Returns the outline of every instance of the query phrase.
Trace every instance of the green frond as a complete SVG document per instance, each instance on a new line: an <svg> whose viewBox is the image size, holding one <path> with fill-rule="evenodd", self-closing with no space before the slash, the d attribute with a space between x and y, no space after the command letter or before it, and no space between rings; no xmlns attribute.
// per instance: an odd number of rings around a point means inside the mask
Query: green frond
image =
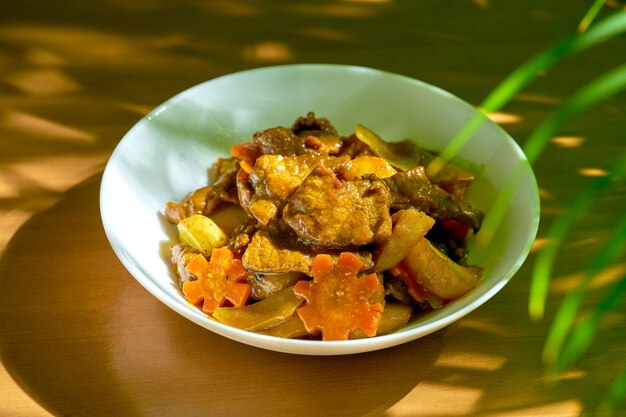
<svg viewBox="0 0 626 417"><path fill-rule="evenodd" d="M578 323L573 329L570 337L564 345L562 350L555 363L550 369L554 372L561 372L567 369L576 361L592 342L597 332L601 319L608 313L614 310L624 294L626 293L626 273L612 286L609 288L604 297L591 313Z"/></svg>
<svg viewBox="0 0 626 417"><path fill-rule="evenodd" d="M555 364L578 312L590 283L602 270L622 257L626 251L626 216L623 216L616 228L615 232L605 246L599 250L585 271L580 285L566 295L557 312L551 326L544 349L543 356L545 362L550 366Z"/></svg>
<svg viewBox="0 0 626 417"><path fill-rule="evenodd" d="M579 32L585 32L590 25L597 16L600 11L606 2L606 0L596 0L591 7L587 12L579 24L578 29Z"/></svg>
<svg viewBox="0 0 626 417"><path fill-rule="evenodd" d="M626 10L613 14L596 23L586 31L568 38L549 49L535 56L516 69L495 88L480 105L481 110L488 113L498 110L511 100L516 94L533 81L544 71L568 56L586 49L620 34L626 31ZM450 160L459 152L487 118L480 110L468 122L433 162L427 168L428 175L434 175Z"/></svg>

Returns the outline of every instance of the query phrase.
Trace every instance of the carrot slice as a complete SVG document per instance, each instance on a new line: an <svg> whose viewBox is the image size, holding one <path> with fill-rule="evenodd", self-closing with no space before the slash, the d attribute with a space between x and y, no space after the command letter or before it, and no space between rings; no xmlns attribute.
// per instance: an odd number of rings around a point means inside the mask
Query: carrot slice
<svg viewBox="0 0 626 417"><path fill-rule="evenodd" d="M186 267L188 271L198 277L197 281L183 283L183 293L190 302L198 307L202 303L202 311L211 316L217 307L221 307L227 299L236 307L243 306L247 301L251 288L249 284L242 282L248 273L242 264L240 259L233 259L233 253L227 248L217 248L212 251L210 262L202 255L194 257Z"/></svg>
<svg viewBox="0 0 626 417"><path fill-rule="evenodd" d="M254 161L260 155L260 151L259 147L256 143L250 142L244 142L237 144L230 146L230 153L234 156L240 159L246 160L250 160Z"/></svg>
<svg viewBox="0 0 626 417"><path fill-rule="evenodd" d="M254 168L254 164L247 160L243 160L239 162L240 167L246 174L250 174Z"/></svg>
<svg viewBox="0 0 626 417"><path fill-rule="evenodd" d="M403 281L407 288L407 292L417 301L420 303L426 302L426 293L424 289L412 278L410 276L406 270L406 266L404 264L404 260L397 265L388 270L394 276L398 278Z"/></svg>
<svg viewBox="0 0 626 417"><path fill-rule="evenodd" d="M347 340L351 331L358 329L370 337L375 336L383 309L383 304L375 301L382 288L382 284L375 273L359 279L357 275L363 263L353 254L349 252L340 253L337 264L333 266L332 258L326 254L317 255L313 261L311 270L313 277L312 281L298 281L294 288L295 294L305 299L307 303L298 309L297 313L303 322L309 334L317 334L321 331L323 340Z"/></svg>

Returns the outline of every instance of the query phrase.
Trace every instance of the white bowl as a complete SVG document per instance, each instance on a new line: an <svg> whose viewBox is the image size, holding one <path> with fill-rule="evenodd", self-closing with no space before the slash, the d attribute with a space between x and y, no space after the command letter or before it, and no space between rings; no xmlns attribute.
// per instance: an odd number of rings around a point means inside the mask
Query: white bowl
<svg viewBox="0 0 626 417"><path fill-rule="evenodd" d="M465 296L421 318L395 333L366 339L329 342L275 338L229 327L210 319L184 299L169 264L166 247L175 235L175 226L168 224L162 214L166 201L180 199L188 192L206 184L206 170L219 156L228 156L229 145L250 139L255 131L279 125L289 126L298 117L311 111L330 120L341 134L351 134L360 122L389 140L411 138L430 149L442 149L476 110L458 98L440 89L411 78L367 68L349 66L312 64L269 67L236 73L211 80L184 91L161 105L140 121L126 134L113 153L105 169L101 186L100 202L103 225L113 250L132 275L152 294L172 309L194 322L218 334L256 347L298 354L321 355L349 354L386 348L422 337L452 323L478 307L500 290L520 267L528 254L537 230L539 218L538 190L533 173L519 147L503 130L491 122L486 122L459 154L461 158L484 166L484 171L470 188L467 197L474 206L487 211L515 167L521 164L524 171L520 186L490 247L476 247L472 256L480 258L488 253L484 276L477 288Z"/></svg>

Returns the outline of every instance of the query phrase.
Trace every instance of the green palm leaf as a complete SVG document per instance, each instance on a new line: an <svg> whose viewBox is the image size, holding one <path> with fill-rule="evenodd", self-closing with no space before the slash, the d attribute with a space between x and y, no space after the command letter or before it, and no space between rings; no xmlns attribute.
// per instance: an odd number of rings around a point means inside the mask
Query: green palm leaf
<svg viewBox="0 0 626 417"><path fill-rule="evenodd" d="M609 265L615 262L625 254L626 250L626 216L624 216L619 223L613 235L609 241L597 254L591 262L585 272L582 281L578 287L566 295L559 308L551 326L543 353L544 360L549 366L553 366L557 363L559 355L581 305L589 285L594 277Z"/></svg>
<svg viewBox="0 0 626 417"><path fill-rule="evenodd" d="M611 287L610 287L602 301L596 306L594 310L579 323L576 326L573 330L570 338L559 355L555 364L552 368L553 371L560 372L568 368L576 361L592 342L596 334L601 319L608 313L613 310L626 292L626 275L624 275Z"/></svg>
<svg viewBox="0 0 626 417"><path fill-rule="evenodd" d="M613 14L595 24L585 32L568 38L549 49L537 55L516 69L495 88L481 104L480 108L487 113L499 110L503 106L523 88L537 78L538 75L558 62L568 56L586 49L620 34L626 31L626 10ZM450 160L454 157L486 120L486 116L480 112L476 112L468 122L439 155L427 167L428 176L433 176Z"/></svg>

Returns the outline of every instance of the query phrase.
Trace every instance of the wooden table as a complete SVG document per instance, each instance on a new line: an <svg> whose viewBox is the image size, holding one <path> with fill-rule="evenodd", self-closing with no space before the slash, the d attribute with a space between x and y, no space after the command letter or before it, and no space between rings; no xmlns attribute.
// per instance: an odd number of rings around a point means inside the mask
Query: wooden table
<svg viewBox="0 0 626 417"><path fill-rule="evenodd" d="M11 1L0 17L0 341L0 415L5 416L408 416L479 415L494 416L545 415L574 416L592 412L625 361L626 345L624 314L613 313L584 357L558 381L546 381L540 357L548 326L560 299L580 278L580 272L610 231L626 203L623 186L602 195L589 216L576 225L558 259L545 322L529 321L527 305L533 254L508 286L482 307L448 328L411 343L373 353L334 357L306 357L261 350L215 335L177 315L144 290L119 263L105 238L100 221L98 194L103 167L120 138L143 114L177 92L216 76L253 67L285 63L322 62L364 65L408 75L439 86L476 105L507 74L526 59L574 31L589 2L413 1L374 0L277 2L234 0L163 2L158 0L82 2ZM623 94L595 107L568 124L534 167L542 192L541 238L554 217L625 148L626 98ZM521 143L533 128L580 85L624 61L626 38L622 37L562 63L523 92L495 118ZM589 299L598 299L601 289L625 271L626 263L617 263L595 283ZM614 0L608 9L624 6Z"/></svg>

